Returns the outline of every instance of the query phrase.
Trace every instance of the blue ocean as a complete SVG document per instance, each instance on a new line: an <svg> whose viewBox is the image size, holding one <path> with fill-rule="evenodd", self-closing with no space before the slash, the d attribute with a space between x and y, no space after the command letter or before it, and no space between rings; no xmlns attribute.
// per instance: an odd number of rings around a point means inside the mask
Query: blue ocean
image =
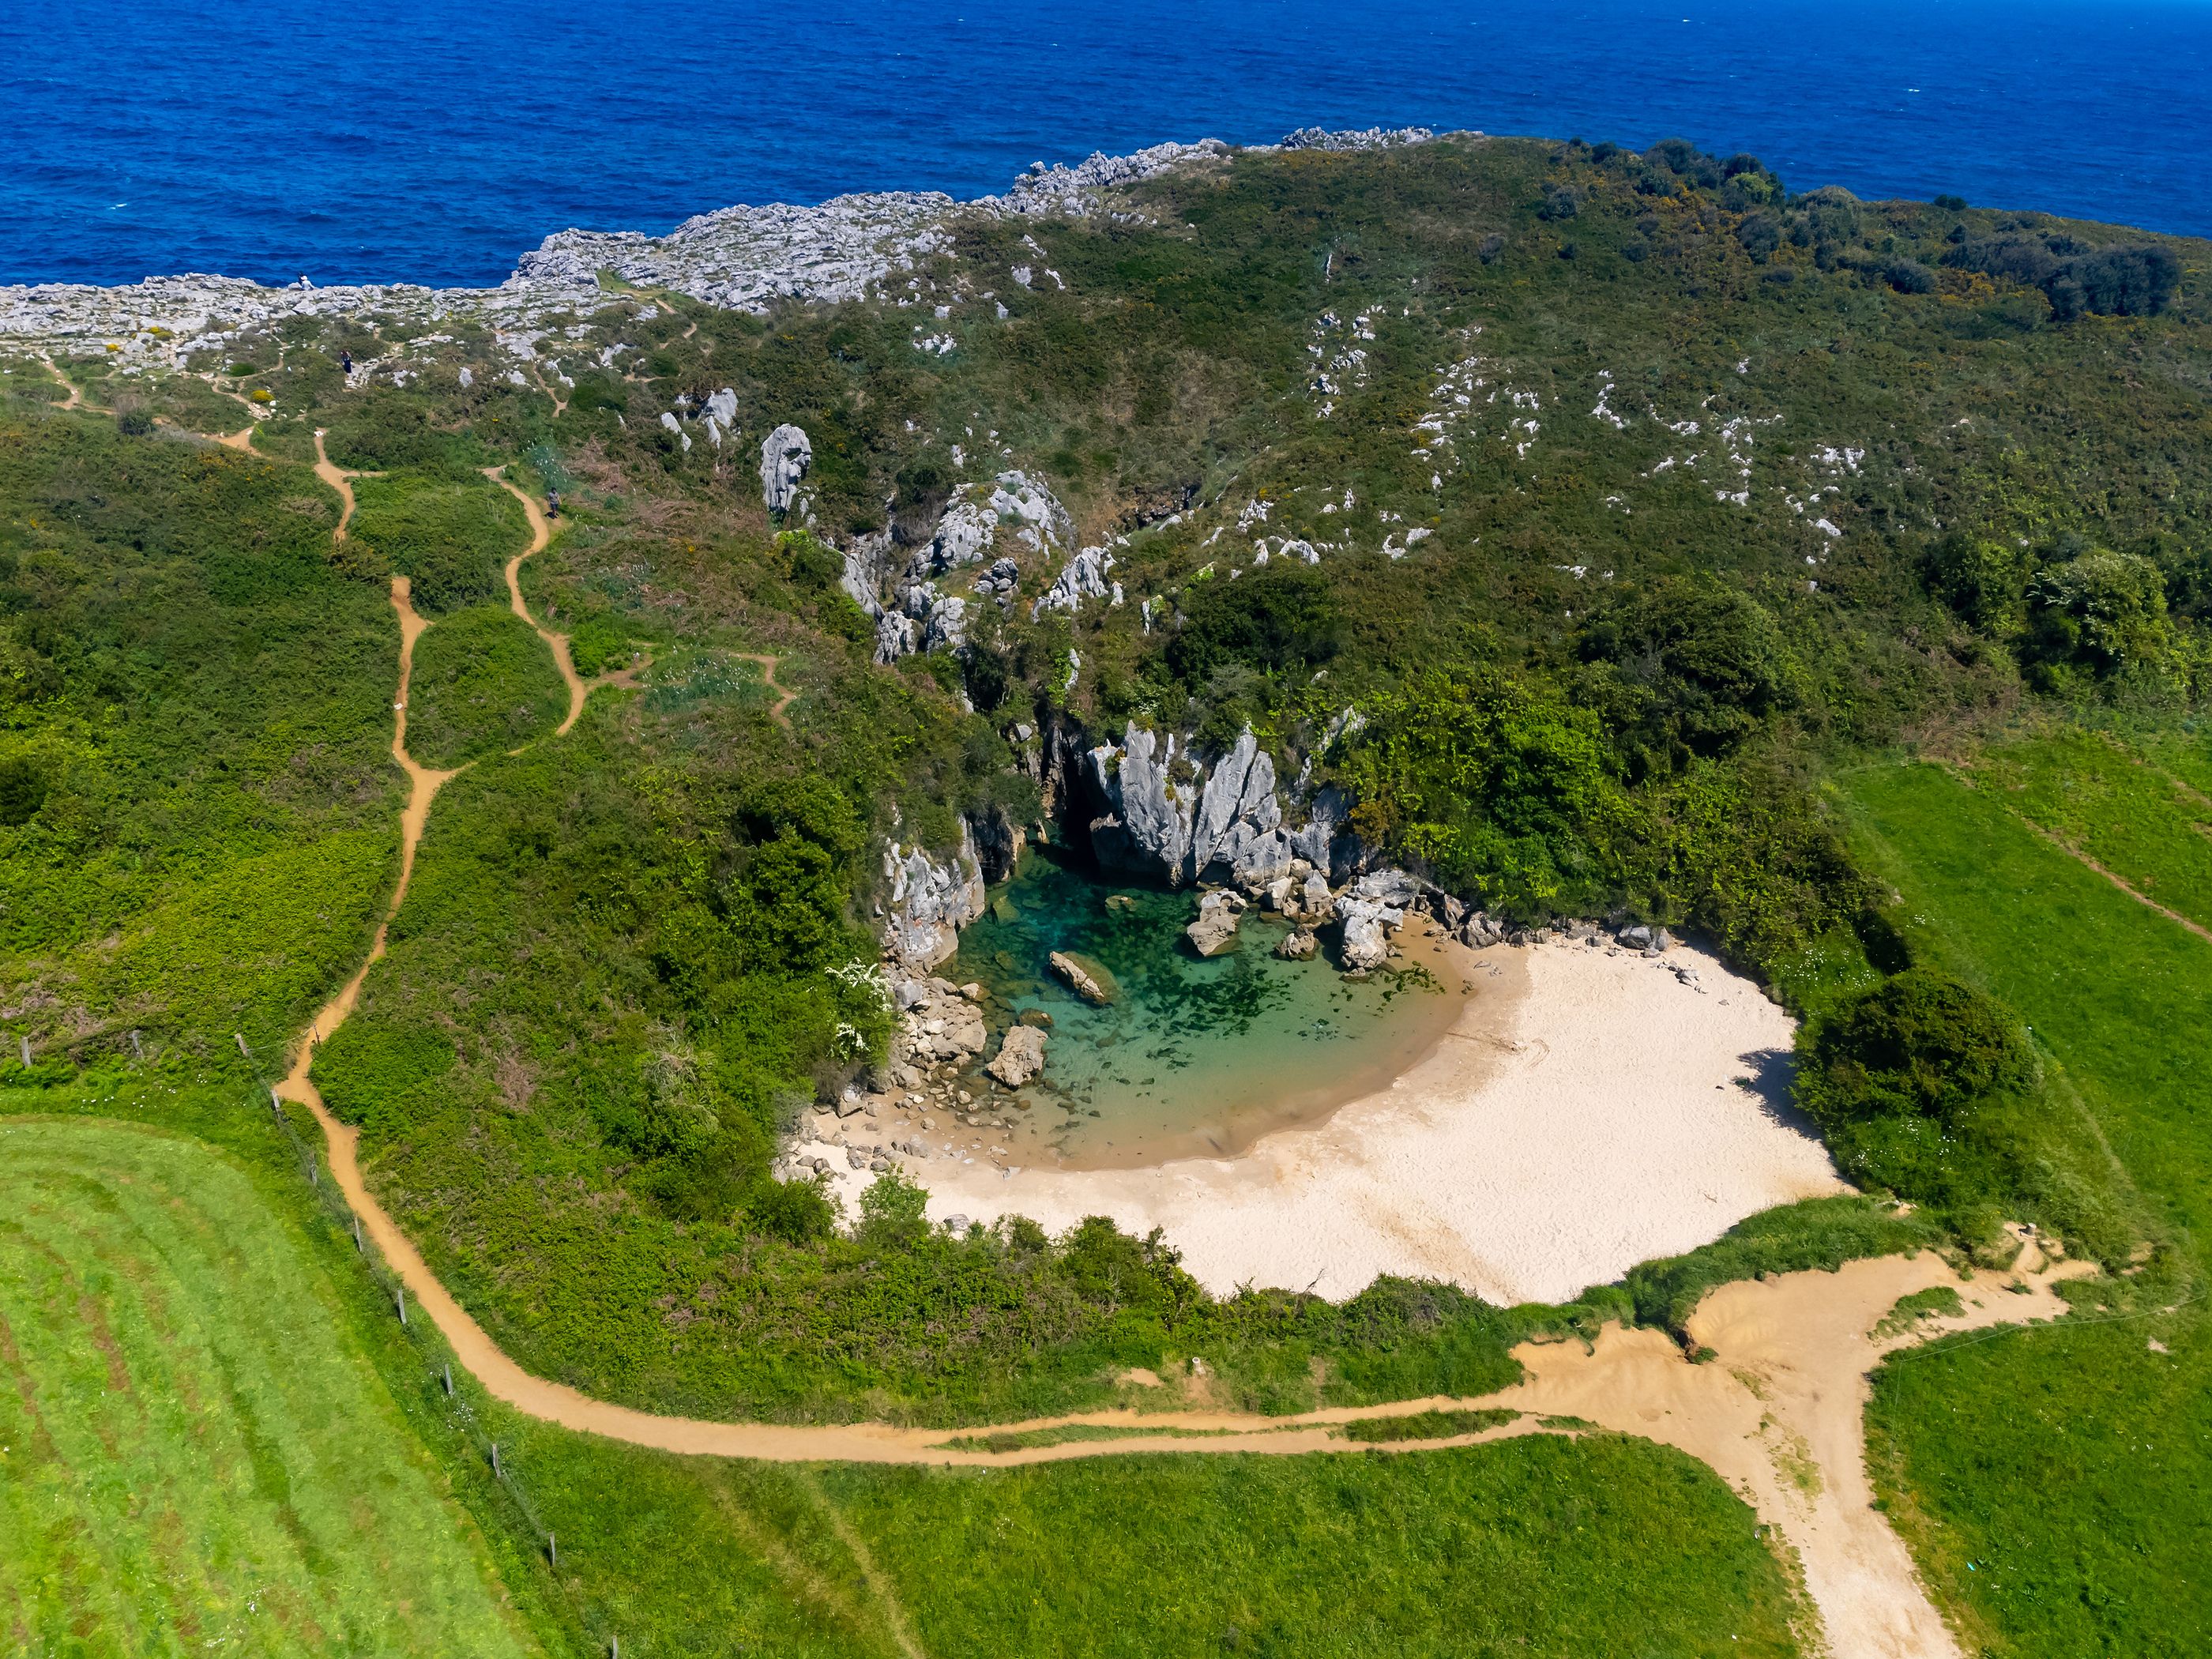
<svg viewBox="0 0 2212 1659"><path fill-rule="evenodd" d="M2212 233L2212 3L2151 0L1127 0L1079 4L984 0L643 4L624 0L361 0L347 6L240 5L234 0L0 0L0 106L8 114L0 178L0 281L124 282L184 270L291 280L493 283L548 233L571 226L662 231L690 215L738 202L804 201L866 188L995 191L1030 162L1127 150L1167 138L1270 142L1293 127L1423 125L1643 144L1676 133L1716 152L1754 151L1796 188L1835 182L1867 196L1938 193L2200 234Z"/></svg>

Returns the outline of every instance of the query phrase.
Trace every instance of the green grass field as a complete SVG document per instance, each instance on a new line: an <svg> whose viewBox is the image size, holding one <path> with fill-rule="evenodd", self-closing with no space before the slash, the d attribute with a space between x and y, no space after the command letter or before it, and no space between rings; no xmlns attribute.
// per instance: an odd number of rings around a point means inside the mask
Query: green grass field
<svg viewBox="0 0 2212 1659"><path fill-rule="evenodd" d="M157 1131L100 1121L0 1118L0 1646L21 1655L521 1655L540 1650L508 1608L487 1549L356 1341L298 1236L239 1168L203 1145Z"/></svg>
<svg viewBox="0 0 2212 1659"><path fill-rule="evenodd" d="M1008 1470L791 1467L678 1460L515 1423L501 1430L547 1524L554 1526L594 1627L620 1632L623 1653L710 1658L752 1652L969 1656L1182 1656L1231 1651L1283 1656L1792 1655L1794 1601L1748 1510L1703 1465L1655 1444L1622 1437L1522 1438L1464 1450L1303 1455L1146 1455Z"/></svg>
<svg viewBox="0 0 2212 1659"><path fill-rule="evenodd" d="M554 730L567 708L567 694L549 649L531 628L502 605L487 603L443 617L417 641L410 675L408 747L418 763L443 769L515 747Z"/></svg>
<svg viewBox="0 0 2212 1659"><path fill-rule="evenodd" d="M2156 1261L2103 1322L1963 1340L1904 1356L1878 1375L1869 1443L1877 1482L1942 1601L1956 1611L1980 1652L2005 1656L2191 1656L2212 1650L2212 1590L2202 1566L2212 1555L2212 1329L2201 1296L2212 1198L2212 945L2126 896L2023 825L2024 805L2107 798L2118 785L2063 768L2069 754L2134 791L2164 789L2113 750L2049 744L2033 753L2029 790L1968 787L1932 765L1875 769L1846 781L1865 850L1901 890L1915 946L1984 984L2018 1008L2088 1106L2144 1200L2184 1246L2172 1262ZM2178 892L2199 855L2194 831L2177 827L2162 841L2148 815L2105 832L2107 858L2126 849L2141 872L2173 876L2161 894ZM2087 830L2115 821L2100 812L2075 818Z"/></svg>

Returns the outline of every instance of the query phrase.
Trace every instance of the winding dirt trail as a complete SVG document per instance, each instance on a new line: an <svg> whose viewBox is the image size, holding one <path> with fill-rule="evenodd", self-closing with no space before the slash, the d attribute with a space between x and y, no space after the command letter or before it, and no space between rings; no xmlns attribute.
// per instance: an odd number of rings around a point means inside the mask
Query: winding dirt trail
<svg viewBox="0 0 2212 1659"><path fill-rule="evenodd" d="M778 696L769 712L770 719L788 730L792 726L786 712L799 693L779 684L775 675L781 659L775 655L762 653L736 653L740 659L756 663L762 667L765 684Z"/></svg>
<svg viewBox="0 0 2212 1659"><path fill-rule="evenodd" d="M1690 1320L1689 1336L1716 1356L1694 1364L1664 1332L1607 1326L1595 1342L1526 1343L1516 1350L1525 1380L1480 1400L1433 1398L1274 1418L1232 1412L1104 1410L988 1427L929 1430L878 1422L808 1425L692 1419L633 1410L527 1372L453 1298L365 1185L355 1131L333 1117L310 1077L314 1049L349 1018L406 893L431 805L453 772L420 767L404 746L413 647L428 623L413 611L407 578L393 577L391 592L401 635L392 755L409 778L398 879L363 964L313 1018L276 1095L306 1107L323 1130L331 1176L398 1278L483 1389L513 1408L572 1431L668 1452L775 1462L1006 1467L1140 1452L1279 1454L1456 1448L1528 1433L1580 1432L1591 1425L1672 1444L1711 1467L1778 1534L1799 1565L1834 1659L1957 1659L1959 1645L1922 1588L1906 1548L1872 1504L1863 1439L1870 1371L1884 1355L1936 1334L2049 1319L2066 1311L2056 1285L2091 1265L2049 1261L2028 1238L2012 1269L1960 1277L1934 1253L1853 1261L1836 1273L1807 1272L1725 1285L1708 1295ZM1372 1447L1343 1434L1351 1422L1474 1406L1516 1411L1514 1421L1481 1432ZM519 567L550 539L542 512L495 470L489 474L525 501L534 538L506 568L513 609L552 647L571 694L570 729L588 690L568 660L566 638L538 626L520 600ZM1874 1331L1902 1297L1942 1285L1958 1291L1962 1311L1878 1337ZM991 1451L988 1437L1071 1428L1121 1432ZM344 501L338 537L353 514L352 477L330 462L318 432L316 471ZM775 659L757 657L780 695L777 719L793 696L775 682Z"/></svg>
<svg viewBox="0 0 2212 1659"><path fill-rule="evenodd" d="M317 428L313 435L316 458L313 469L319 478L339 495L342 504L341 518L333 532L333 541L344 541L356 505L351 479L378 475L340 469L330 460L325 448L325 429ZM403 611L399 701L404 705L407 677L410 669L413 641L428 624L418 618L412 634L408 632L404 618L413 614L410 603ZM404 708L393 740L396 757L404 751ZM412 764L403 759L402 765Z"/></svg>
<svg viewBox="0 0 2212 1659"><path fill-rule="evenodd" d="M503 467L483 468L483 474L520 502L532 532L530 546L509 559L504 568L512 612L532 629L549 648L568 694L568 711L554 734L558 737L570 731L582 714L590 690L598 684L629 684L635 671L625 670L600 676L587 683L574 668L568 636L540 624L527 609L520 587L519 574L524 562L550 545L550 526L541 507L532 496L505 477Z"/></svg>

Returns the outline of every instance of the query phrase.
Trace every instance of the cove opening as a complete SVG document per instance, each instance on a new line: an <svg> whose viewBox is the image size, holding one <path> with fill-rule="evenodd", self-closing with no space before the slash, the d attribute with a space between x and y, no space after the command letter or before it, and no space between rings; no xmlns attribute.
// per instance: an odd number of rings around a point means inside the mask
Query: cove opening
<svg viewBox="0 0 2212 1659"><path fill-rule="evenodd" d="M1325 957L1285 961L1272 953L1290 924L1255 907L1245 912L1237 947L1209 960L1190 950L1182 931L1196 915L1198 893L1123 884L1066 850L1051 846L1030 848L939 972L957 983L980 982L993 1023L1043 1024L1048 1036L1043 1074L1018 1091L1005 1091L975 1069L963 1084L978 1096L974 1112L997 1115L1006 1164L1090 1168L1142 1166L1180 1158L1234 1156L1268 1131L1323 1117L1340 1105L1385 1087L1441 1042L1475 988L1464 956L1411 920L1396 938L1400 953L1366 979L1346 979ZM1055 951L1103 968L1115 994L1103 1006L1080 1000L1050 968Z"/></svg>

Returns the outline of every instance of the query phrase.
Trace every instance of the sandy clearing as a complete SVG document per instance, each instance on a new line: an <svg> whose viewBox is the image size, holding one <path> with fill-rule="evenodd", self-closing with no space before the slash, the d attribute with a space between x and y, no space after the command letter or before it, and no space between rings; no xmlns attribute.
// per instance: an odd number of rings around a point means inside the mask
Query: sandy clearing
<svg viewBox="0 0 2212 1659"><path fill-rule="evenodd" d="M1199 1281L1223 1294L1246 1282L1351 1297L1381 1273L1449 1279L1496 1303L1564 1300L1644 1261L1706 1243L1746 1216L1776 1205L1847 1190L1818 1140L1783 1108L1793 1022L1755 986L1708 954L1681 946L1661 958L1565 942L1460 955L1470 977L1499 968L1506 981L1474 999L1443 1042L1389 1088L1344 1106L1322 1123L1278 1130L1233 1159L1185 1159L1143 1169L1081 1170L957 1163L942 1156L908 1162L931 1194L931 1217L1026 1215L1055 1231L1100 1213L1140 1234L1160 1226ZM826 1146L841 1192L852 1203L870 1177ZM1678 980L1675 966L1694 967L1702 989Z"/></svg>

